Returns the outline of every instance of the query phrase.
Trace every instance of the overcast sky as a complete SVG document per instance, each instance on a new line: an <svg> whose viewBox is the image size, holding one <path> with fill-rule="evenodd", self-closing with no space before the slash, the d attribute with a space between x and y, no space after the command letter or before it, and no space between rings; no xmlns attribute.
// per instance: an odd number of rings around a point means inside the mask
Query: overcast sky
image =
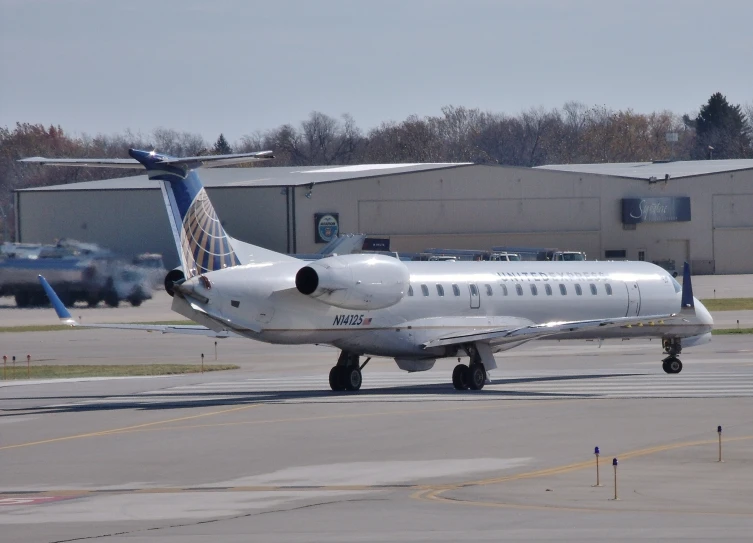
<svg viewBox="0 0 753 543"><path fill-rule="evenodd" d="M733 103L753 103L753 1L749 0L592 0L460 0L318 0L314 1L172 0L0 0L0 126L13 126L17 121L60 125L71 133L118 133L126 129L147 133L158 126L199 133L213 142L222 131L231 142L246 134L302 121L313 109L335 116L350 112L365 131L388 120L400 121L409 115L438 115L442 106L452 104L514 114L531 107L559 107L568 100L647 112L665 109L694 115L713 92L720 91Z"/></svg>

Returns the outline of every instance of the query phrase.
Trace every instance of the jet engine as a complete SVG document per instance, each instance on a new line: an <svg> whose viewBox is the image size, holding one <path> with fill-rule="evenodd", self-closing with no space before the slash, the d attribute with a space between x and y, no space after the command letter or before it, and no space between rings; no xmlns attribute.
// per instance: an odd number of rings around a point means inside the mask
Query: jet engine
<svg viewBox="0 0 753 543"><path fill-rule="evenodd" d="M368 310L385 308L393 305L400 301L408 290L410 275L406 265L395 258L383 255L359 254L334 256L315 261L299 270L296 275L295 282L298 291L333 306L356 310Z"/></svg>
<svg viewBox="0 0 753 543"><path fill-rule="evenodd" d="M164 284L166 292L172 297L174 296L175 290L174 286L181 283L185 280L185 276L183 271L179 268L176 268L167 273L164 280Z"/></svg>

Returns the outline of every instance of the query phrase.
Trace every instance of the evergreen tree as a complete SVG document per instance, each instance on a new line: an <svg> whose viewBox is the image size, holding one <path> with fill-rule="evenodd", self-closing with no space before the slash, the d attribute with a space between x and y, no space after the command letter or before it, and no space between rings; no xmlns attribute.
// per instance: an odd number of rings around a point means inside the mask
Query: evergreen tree
<svg viewBox="0 0 753 543"><path fill-rule="evenodd" d="M223 134L221 133L215 144L214 144L212 152L216 155L222 155L231 154L232 150L229 144Z"/></svg>
<svg viewBox="0 0 753 543"><path fill-rule="evenodd" d="M725 96L717 92L711 96L708 102L701 109L699 114L695 120L695 125L697 137L696 158L715 158L722 159L747 157L750 153L751 147L751 141L745 117L739 105L730 105Z"/></svg>

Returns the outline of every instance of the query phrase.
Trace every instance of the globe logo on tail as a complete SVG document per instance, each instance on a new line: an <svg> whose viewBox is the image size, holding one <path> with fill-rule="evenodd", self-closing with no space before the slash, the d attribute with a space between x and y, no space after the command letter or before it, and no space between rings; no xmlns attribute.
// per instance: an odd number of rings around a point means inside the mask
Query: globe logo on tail
<svg viewBox="0 0 753 543"><path fill-rule="evenodd" d="M186 267L186 274L188 278L208 272L238 265L239 261L232 248L214 209L203 187L195 197L183 219L181 238L182 250Z"/></svg>

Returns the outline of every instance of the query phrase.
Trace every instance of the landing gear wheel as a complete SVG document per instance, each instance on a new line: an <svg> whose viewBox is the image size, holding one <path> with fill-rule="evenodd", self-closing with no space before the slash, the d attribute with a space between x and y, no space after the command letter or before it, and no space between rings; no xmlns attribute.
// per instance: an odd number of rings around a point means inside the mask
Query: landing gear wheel
<svg viewBox="0 0 753 543"><path fill-rule="evenodd" d="M683 366L681 361L675 357L669 357L663 361L663 365L662 366L664 371L669 374L677 374L681 372Z"/></svg>
<svg viewBox="0 0 753 543"><path fill-rule="evenodd" d="M331 368L329 375L329 383L332 391L341 391L345 390L344 381L342 377L342 367L339 366L335 366Z"/></svg>
<svg viewBox="0 0 753 543"><path fill-rule="evenodd" d="M470 371L469 367L463 364L459 364L453 369L452 379L453 385L456 390L466 390L469 388L470 378Z"/></svg>
<svg viewBox="0 0 753 543"><path fill-rule="evenodd" d="M484 387L486 380L486 372L483 364L477 363L470 366L469 371L469 386L471 390L480 390Z"/></svg>
<svg viewBox="0 0 753 543"><path fill-rule="evenodd" d="M360 370L357 366L355 367L342 368L342 374L345 389L351 391L356 391L360 389L362 382L362 375Z"/></svg>

